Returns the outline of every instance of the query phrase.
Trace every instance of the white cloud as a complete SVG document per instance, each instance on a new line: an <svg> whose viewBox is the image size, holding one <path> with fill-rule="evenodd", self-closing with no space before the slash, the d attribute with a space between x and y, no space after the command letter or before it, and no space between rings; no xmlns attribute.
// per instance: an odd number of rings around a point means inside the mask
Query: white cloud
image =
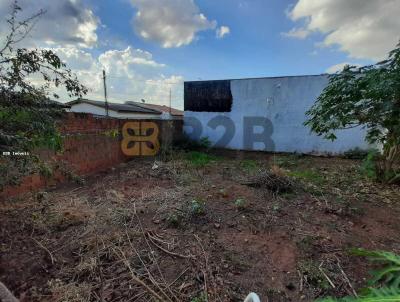
<svg viewBox="0 0 400 302"><path fill-rule="evenodd" d="M24 45L34 46L38 47L60 45L71 45L83 47L93 47L96 43L98 39L96 32L98 26L100 22L91 9L85 7L80 0L59 0L55 1L39 0L32 1L30 0L21 0L17 3L23 10L18 14L19 18L24 18L28 17L42 9L47 11L38 21L27 39L23 41ZM11 11L11 5L13 1L9 0L0 0L0 14L1 18L0 27L0 36L4 38L9 29L5 21L6 17Z"/></svg>
<svg viewBox="0 0 400 302"><path fill-rule="evenodd" d="M137 12L133 22L134 28L137 34L143 38L157 42L164 48L178 47L189 44L194 41L198 32L206 30L215 29L218 22L208 20L206 16L200 12L193 0L164 0L161 5L159 0L131 0L131 3L137 8Z"/></svg>
<svg viewBox="0 0 400 302"><path fill-rule="evenodd" d="M125 71L130 69L134 65L143 65L147 67L165 67L165 64L161 64L154 61L150 52L144 51L140 49L134 49L129 46L126 49L121 51L117 50L110 50L100 55L99 60L106 69L110 71L113 70L119 74L120 72L115 69L121 68Z"/></svg>
<svg viewBox="0 0 400 302"><path fill-rule="evenodd" d="M310 31L306 29L302 28L294 28L289 31L290 32L282 33L282 34L287 37L295 38L300 39L305 39L310 33Z"/></svg>
<svg viewBox="0 0 400 302"><path fill-rule="evenodd" d="M341 72L346 65L353 66L359 66L361 65L347 62L343 62L332 66L327 69L326 68L326 72L332 74L332 73Z"/></svg>
<svg viewBox="0 0 400 302"><path fill-rule="evenodd" d="M230 28L226 26L222 26L217 29L216 34L217 38L222 38L226 35L230 34Z"/></svg>
<svg viewBox="0 0 400 302"><path fill-rule="evenodd" d="M151 53L142 50L129 47L123 50L108 50L95 57L86 51L73 47L60 48L53 49L60 57L64 61L70 66L77 75L81 82L90 89L87 98L103 100L102 68L106 70L109 100L117 102L132 101L139 101L143 98L149 103L165 105L169 105L169 89L171 88L173 93L174 105L177 107L182 107L183 93L182 89L183 77L176 75L166 76L161 72L165 65L154 61ZM62 96L62 100L66 100L66 96L61 89L56 91Z"/></svg>
<svg viewBox="0 0 400 302"><path fill-rule="evenodd" d="M304 20L305 24L305 30L312 32L319 32L325 35L322 45L328 47L338 45L340 50L346 52L351 58L378 60L386 57L388 52L396 45L400 37L400 4L398 0L304 0L299 0L292 10L290 10L289 17L294 21ZM289 34L296 32L293 30L286 35L290 36L296 36Z"/></svg>
<svg viewBox="0 0 400 302"><path fill-rule="evenodd" d="M29 37L16 47L29 47L33 46L50 49L56 52L59 56L78 77L79 81L90 89L87 98L98 100L104 99L103 89L102 70L106 69L107 77L108 93L110 101L118 102L129 101L139 101L143 98L150 103L169 105L169 89L172 88L173 105L181 108L183 104L183 78L178 75L165 75L166 65L155 60L150 52L128 46L121 49L114 49L121 46L115 46L111 49L105 51L93 50L97 45L98 37L96 31L101 22L91 9L85 7L81 0L59 0L55 1L37 0L33 1L27 0L19 0L19 4L23 9L21 17L30 16L42 8L47 10L46 14L37 22ZM0 0L0 19L4 22L0 28L0 41L5 38L6 26L3 26L6 15L10 13L10 6L12 1ZM69 101L68 96L63 88L53 88L53 91L60 95L60 101ZM34 84L41 85L44 81L37 75L33 75L30 79Z"/></svg>

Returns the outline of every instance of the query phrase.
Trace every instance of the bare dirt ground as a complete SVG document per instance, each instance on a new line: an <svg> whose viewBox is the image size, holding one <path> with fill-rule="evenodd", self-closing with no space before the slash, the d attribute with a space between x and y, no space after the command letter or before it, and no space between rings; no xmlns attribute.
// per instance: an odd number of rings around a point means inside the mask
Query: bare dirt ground
<svg viewBox="0 0 400 302"><path fill-rule="evenodd" d="M354 160L221 151L213 155L177 153L167 161L154 164L154 160L136 159L113 170L86 179L84 184L69 185L15 200L0 202L0 279L23 301L242 301L250 291L257 292L263 301L310 301L326 295L339 296L350 295L364 285L371 265L362 259L349 255L348 249L355 247L400 252L400 187L374 184L362 178L359 172L360 161ZM292 189L277 192L260 184L250 185L250 180L271 167L274 172L291 180Z"/></svg>

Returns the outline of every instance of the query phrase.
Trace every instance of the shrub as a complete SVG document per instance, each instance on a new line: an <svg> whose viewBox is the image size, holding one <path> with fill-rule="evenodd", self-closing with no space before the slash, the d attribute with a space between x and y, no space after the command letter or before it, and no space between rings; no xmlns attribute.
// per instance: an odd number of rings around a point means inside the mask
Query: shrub
<svg viewBox="0 0 400 302"><path fill-rule="evenodd" d="M376 164L380 155L378 151L376 150L372 150L368 152L368 153L362 164L361 169L362 174L366 176L368 178L373 180L377 180L378 178L378 173L377 169Z"/></svg>
<svg viewBox="0 0 400 302"><path fill-rule="evenodd" d="M364 160L361 167L361 171L363 175L370 179L377 181L381 181L391 183L396 183L400 181L400 171L393 169L388 169L384 168L386 161L384 157L378 150L374 149L375 150L370 150L367 156Z"/></svg>
<svg viewBox="0 0 400 302"><path fill-rule="evenodd" d="M350 252L355 255L364 256L375 262L380 262L383 266L381 269L371 272L372 278L368 283L368 287L361 291L358 295L358 297L347 297L340 299L335 299L331 297L317 300L319 302L396 302L400 301L400 256L390 252L380 251L369 251L362 249L354 249Z"/></svg>

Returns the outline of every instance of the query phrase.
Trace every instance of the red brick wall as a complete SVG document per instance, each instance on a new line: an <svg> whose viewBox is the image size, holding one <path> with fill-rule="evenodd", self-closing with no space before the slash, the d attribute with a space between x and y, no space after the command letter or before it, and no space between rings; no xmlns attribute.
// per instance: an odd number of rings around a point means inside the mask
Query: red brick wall
<svg viewBox="0 0 400 302"><path fill-rule="evenodd" d="M112 135L118 130L119 134L125 122L134 121L130 120L97 118L90 114L78 113L68 113L59 123L59 128L64 138L63 143L63 151L57 154L48 150L41 150L37 152L40 157L47 162L52 168L53 174L50 178L37 174L26 176L18 186L6 187L0 194L0 198L14 197L22 194L39 190L68 180L68 174L79 175L79 176L88 175L108 169L120 163L128 161L131 158L124 155L121 150L120 143L121 137ZM158 124L160 131L159 137L161 144L177 139L182 132L183 120L170 121L162 120L150 120Z"/></svg>

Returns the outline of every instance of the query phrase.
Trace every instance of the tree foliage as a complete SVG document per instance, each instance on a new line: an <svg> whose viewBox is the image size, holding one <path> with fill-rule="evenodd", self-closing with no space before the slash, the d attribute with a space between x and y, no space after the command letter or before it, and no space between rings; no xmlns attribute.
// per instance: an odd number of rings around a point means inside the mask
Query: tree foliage
<svg viewBox="0 0 400 302"><path fill-rule="evenodd" d="M21 8L15 0L11 7L11 12L7 20L9 27L9 34L5 37L4 42L0 49L0 152L32 152L35 148L48 147L56 150L61 148L61 138L57 130L55 122L63 110L59 103L51 101L50 97L55 99L59 96L51 92L54 87L64 87L69 96L81 97L87 90L61 60L52 50L32 48L17 48L20 44L30 33L45 11L41 10L35 14L23 20L18 18ZM0 162L0 188L6 184L17 182L21 175L30 172L37 167L39 160L35 156L24 157L2 156Z"/></svg>
<svg viewBox="0 0 400 302"><path fill-rule="evenodd" d="M353 128L361 125L367 128L367 142L374 144L379 144L383 146L383 152L381 160L376 162L379 178L386 181L393 182L400 180L398 169L400 158L400 42L396 48L389 53L388 59L373 65L363 67L345 66L342 72L330 75L329 84L323 91L312 108L307 113L309 118L305 124L311 127L312 131L331 140L336 140L336 130Z"/></svg>

